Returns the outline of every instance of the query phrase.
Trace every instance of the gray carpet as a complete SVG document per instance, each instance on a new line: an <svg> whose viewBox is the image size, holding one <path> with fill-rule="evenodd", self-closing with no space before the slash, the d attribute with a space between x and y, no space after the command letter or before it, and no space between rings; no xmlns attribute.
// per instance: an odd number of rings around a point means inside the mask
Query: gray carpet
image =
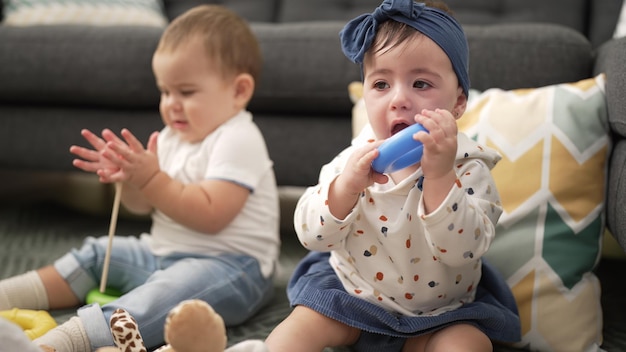
<svg viewBox="0 0 626 352"><path fill-rule="evenodd" d="M9 206L0 204L0 279L8 277L49 264L71 248L80 245L85 236L102 236L108 233L109 217L89 215L51 203L31 203ZM293 237L283 239L281 257L281 268L272 302L245 324L227 329L230 345L245 339L263 339L290 311L285 292L286 283L292 269L305 252ZM598 268L597 273L603 284L602 301L604 309L605 332L605 342L603 346L607 351L626 351L626 286L625 282L626 262L622 261L603 260ZM116 236L132 236L148 230L149 222L143 220L120 218L117 225ZM53 316L60 322L65 321L73 314L73 310L53 312ZM500 352L513 351L499 346L496 351Z"/></svg>

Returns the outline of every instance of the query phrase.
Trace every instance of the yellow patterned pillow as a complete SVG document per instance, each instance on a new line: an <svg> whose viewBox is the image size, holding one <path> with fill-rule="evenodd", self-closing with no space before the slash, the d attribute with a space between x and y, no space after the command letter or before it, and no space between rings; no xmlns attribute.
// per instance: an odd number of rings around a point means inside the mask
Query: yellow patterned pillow
<svg viewBox="0 0 626 352"><path fill-rule="evenodd" d="M503 158L492 171L500 194L504 210L497 226L497 235L486 257L505 277L516 298L522 323L523 341L516 346L538 351L596 351L602 342L602 315L599 282L593 271L600 257L604 226L604 211L606 168L610 147L603 75L577 82L529 89L510 90L491 89L484 92L471 91L467 111L459 121L459 128L472 138L499 151ZM363 110L352 116L356 131L368 121Z"/></svg>
<svg viewBox="0 0 626 352"><path fill-rule="evenodd" d="M3 0L4 7L3 12L5 16L3 24L14 26L49 25L68 24L83 24L103 26L118 25L131 25L164 27L169 22L163 12L161 0Z"/></svg>

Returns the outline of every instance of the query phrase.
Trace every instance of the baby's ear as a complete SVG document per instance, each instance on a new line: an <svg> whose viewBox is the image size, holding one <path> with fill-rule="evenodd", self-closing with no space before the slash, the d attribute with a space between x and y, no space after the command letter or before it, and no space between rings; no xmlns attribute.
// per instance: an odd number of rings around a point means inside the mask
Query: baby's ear
<svg viewBox="0 0 626 352"><path fill-rule="evenodd" d="M255 83L254 79L250 74L246 73L241 73L235 77L234 88L235 86L235 99L240 102L242 107L246 106L252 97L255 87Z"/></svg>
<svg viewBox="0 0 626 352"><path fill-rule="evenodd" d="M457 100L455 104L454 108L452 112L456 119L463 115L467 107L468 98L464 93L462 87L458 86L460 87L457 90Z"/></svg>

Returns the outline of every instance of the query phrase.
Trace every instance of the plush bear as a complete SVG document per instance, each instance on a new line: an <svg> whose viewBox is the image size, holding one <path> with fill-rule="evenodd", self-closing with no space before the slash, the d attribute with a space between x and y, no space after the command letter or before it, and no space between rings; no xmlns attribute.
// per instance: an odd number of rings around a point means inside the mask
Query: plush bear
<svg viewBox="0 0 626 352"><path fill-rule="evenodd" d="M167 344L154 352L221 352L225 350L227 340L225 326L222 318L206 302L198 300L189 300L182 302L170 311L165 323L164 332L164 339ZM122 309L116 309L110 320L111 331L115 342L118 347L107 347L98 349L97 352L146 352L146 350L135 319L129 313Z"/></svg>

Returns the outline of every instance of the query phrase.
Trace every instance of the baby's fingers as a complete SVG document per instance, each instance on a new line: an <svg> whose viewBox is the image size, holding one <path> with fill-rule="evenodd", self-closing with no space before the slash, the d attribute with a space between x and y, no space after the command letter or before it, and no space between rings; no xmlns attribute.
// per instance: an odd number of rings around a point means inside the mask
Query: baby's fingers
<svg viewBox="0 0 626 352"><path fill-rule="evenodd" d="M127 129L122 129L121 133L129 147L134 151L143 151L144 149L143 144Z"/></svg>
<svg viewBox="0 0 626 352"><path fill-rule="evenodd" d="M369 172L371 168L371 165L374 159L378 157L379 153L378 149L374 149L369 151L362 156L357 160L357 168L361 170Z"/></svg>
<svg viewBox="0 0 626 352"><path fill-rule="evenodd" d="M79 159L74 159L72 162L73 166L81 170L88 172L96 172L99 168L97 164L91 162L87 162L83 160Z"/></svg>
<svg viewBox="0 0 626 352"><path fill-rule="evenodd" d="M110 143L126 145L125 141L119 137L109 129L105 129L102 132L102 136L103 138L106 142L106 144L110 144Z"/></svg>
<svg viewBox="0 0 626 352"><path fill-rule="evenodd" d="M81 129L81 134L85 140L97 150L100 150L105 147L106 142L102 139L89 130L87 129L83 129L82 131Z"/></svg>
<svg viewBox="0 0 626 352"><path fill-rule="evenodd" d="M71 153L85 160L90 161L97 162L99 159L99 152L97 151L78 146L71 146L69 150L70 152Z"/></svg>
<svg viewBox="0 0 626 352"><path fill-rule="evenodd" d="M102 169L97 171L97 175L99 176L99 181L102 183L108 183L121 182L124 180L118 175L120 174L118 170L114 172L110 170L106 170Z"/></svg>
<svg viewBox="0 0 626 352"><path fill-rule="evenodd" d="M125 162L132 156L125 144L120 145L112 142L108 142L105 149L103 150L102 155L105 159L119 167L123 167Z"/></svg>

